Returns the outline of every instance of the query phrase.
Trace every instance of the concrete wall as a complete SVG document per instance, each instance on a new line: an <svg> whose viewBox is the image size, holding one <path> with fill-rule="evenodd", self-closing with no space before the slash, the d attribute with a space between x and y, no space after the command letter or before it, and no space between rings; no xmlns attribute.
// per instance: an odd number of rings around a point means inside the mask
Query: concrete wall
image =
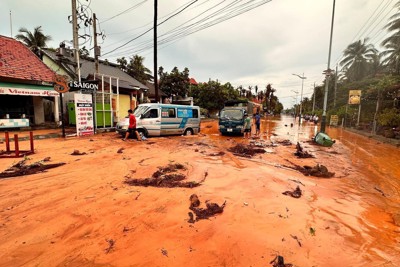
<svg viewBox="0 0 400 267"><path fill-rule="evenodd" d="M45 124L44 107L43 102L43 98L38 96L33 96L32 99L33 97L34 115L34 121L35 125Z"/></svg>

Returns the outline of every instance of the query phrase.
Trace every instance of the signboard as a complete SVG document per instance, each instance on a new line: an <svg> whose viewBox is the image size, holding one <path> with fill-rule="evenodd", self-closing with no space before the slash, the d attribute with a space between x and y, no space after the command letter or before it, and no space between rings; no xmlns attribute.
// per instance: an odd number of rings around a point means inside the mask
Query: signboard
<svg viewBox="0 0 400 267"><path fill-rule="evenodd" d="M338 126L338 122L339 118L338 115L331 115L330 121L330 125L333 126Z"/></svg>
<svg viewBox="0 0 400 267"><path fill-rule="evenodd" d="M77 136L81 136L92 135L94 134L93 112L93 108L92 95L88 94L74 94L75 105L76 121Z"/></svg>
<svg viewBox="0 0 400 267"><path fill-rule="evenodd" d="M62 75L55 75L54 78L54 90L58 92L59 93L65 93L69 91L69 87L67 83L67 77Z"/></svg>
<svg viewBox="0 0 400 267"><path fill-rule="evenodd" d="M76 91L81 90L93 92L98 90L99 84L98 86L99 81L95 80L91 81L86 81L82 82L76 81L71 81L68 85L71 91Z"/></svg>
<svg viewBox="0 0 400 267"><path fill-rule="evenodd" d="M360 104L361 96L361 90L350 90L349 93L349 99L348 104Z"/></svg>
<svg viewBox="0 0 400 267"><path fill-rule="evenodd" d="M2 94L11 95L15 95L34 96L49 96L53 97L55 96L59 96L59 93L55 91L51 90L32 89L24 88L14 88L0 87L0 95Z"/></svg>

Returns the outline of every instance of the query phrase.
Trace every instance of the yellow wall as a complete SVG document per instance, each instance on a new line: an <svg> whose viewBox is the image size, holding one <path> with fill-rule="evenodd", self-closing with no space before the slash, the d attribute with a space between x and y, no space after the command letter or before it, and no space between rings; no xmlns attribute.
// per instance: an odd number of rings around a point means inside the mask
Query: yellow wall
<svg viewBox="0 0 400 267"><path fill-rule="evenodd" d="M130 95L121 95L120 93L119 98L119 111L117 112L117 116L121 119L125 117L129 113L127 112L130 108L131 110L130 101ZM113 101L115 104L116 105L116 95L113 96ZM116 108L116 106L114 107Z"/></svg>

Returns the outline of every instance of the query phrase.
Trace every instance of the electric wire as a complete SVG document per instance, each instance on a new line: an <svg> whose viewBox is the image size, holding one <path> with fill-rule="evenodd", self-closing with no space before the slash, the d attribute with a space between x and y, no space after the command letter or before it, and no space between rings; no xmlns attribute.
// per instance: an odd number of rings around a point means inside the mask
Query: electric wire
<svg viewBox="0 0 400 267"><path fill-rule="evenodd" d="M126 9L123 11L109 18L102 21L100 22L103 23L107 22L115 18L131 11L139 7L144 4L144 3L148 1L149 0L145 0L135 5L130 7L131 8Z"/></svg>
<svg viewBox="0 0 400 267"><path fill-rule="evenodd" d="M235 1L217 10L203 18L185 27L180 27L193 20L193 18L171 30L168 33L161 35L166 37L158 42L160 45L177 41L185 37L194 33L210 27L227 20L235 17L267 3L272 0L265 0L258 2L254 0L251 0L237 6L233 6L240 1ZM144 51L153 47L153 45L149 44L150 45L139 48L133 49L132 48L124 51L120 51L121 53L125 52L137 52ZM226 1L222 1L198 15L194 18L196 18L215 7ZM218 15L219 15L216 19L210 20Z"/></svg>
<svg viewBox="0 0 400 267"><path fill-rule="evenodd" d="M103 56L109 54L118 49L125 46L126 45L139 38L147 33L153 29L154 28L150 28L150 29L146 31L138 36L130 40L122 45L121 45L114 49L104 54ZM157 25L158 26L164 23L170 19L176 16L184 11L185 9L193 4L199 0L194 0L187 5L187 6L173 14L169 17Z"/></svg>

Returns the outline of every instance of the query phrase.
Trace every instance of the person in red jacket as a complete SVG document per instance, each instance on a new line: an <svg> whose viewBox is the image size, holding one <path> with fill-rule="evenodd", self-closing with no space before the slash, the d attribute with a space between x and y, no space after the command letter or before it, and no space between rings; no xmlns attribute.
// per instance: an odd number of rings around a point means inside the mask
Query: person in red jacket
<svg viewBox="0 0 400 267"><path fill-rule="evenodd" d="M140 135L136 129L136 119L134 115L132 109L128 110L129 122L129 126L124 139L122 140L124 141L128 139L129 137L129 135L134 133L136 136L138 141L141 141L141 139Z"/></svg>

